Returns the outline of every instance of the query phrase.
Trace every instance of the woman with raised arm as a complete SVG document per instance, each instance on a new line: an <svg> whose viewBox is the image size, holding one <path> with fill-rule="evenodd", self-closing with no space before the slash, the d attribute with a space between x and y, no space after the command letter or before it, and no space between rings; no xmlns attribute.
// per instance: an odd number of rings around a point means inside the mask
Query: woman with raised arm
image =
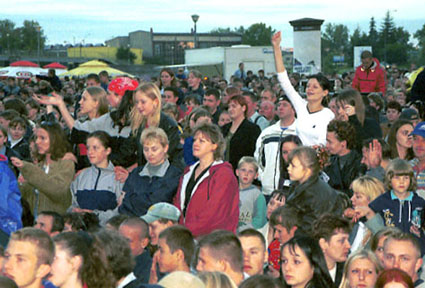
<svg viewBox="0 0 425 288"><path fill-rule="evenodd" d="M275 63L279 81L285 93L290 100L297 114L297 118L296 131L302 142L305 146L322 145L326 145L327 124L334 118L334 113L329 109L322 105L322 101L328 94L331 88L328 79L321 74L317 74L310 76L307 85L306 92L307 98L303 99L293 87L290 81L284 65L280 47L281 37L281 32L278 32L272 36L272 43L274 51Z"/></svg>
<svg viewBox="0 0 425 288"><path fill-rule="evenodd" d="M19 169L22 175L25 180L20 187L22 195L29 203L32 213L36 216L39 211L54 211L63 214L70 205L71 201L70 185L74 176L74 163L71 159L74 157L70 152L71 148L68 142L61 126L55 122L44 122L37 127L35 132L37 153L40 157L40 161L36 164L21 160L15 157L11 158L13 165Z"/></svg>
<svg viewBox="0 0 425 288"><path fill-rule="evenodd" d="M64 119L71 131L71 142L74 144L85 144L89 134L97 130L104 131L111 136L111 143L112 151L109 159L116 165L127 167L135 163L134 151L134 147L127 144L127 140L130 136L131 130L131 126L130 113L133 107L133 91L138 87L138 82L127 77L118 77L111 81L108 87L108 93L106 97L109 103L109 106L116 109L97 118L94 118L83 122L79 120L74 120L66 108L61 97L58 94L53 97L44 97L37 99L40 103L47 105L53 105L58 106ZM85 109L87 105L83 92L83 97L81 101L81 109Z"/></svg>

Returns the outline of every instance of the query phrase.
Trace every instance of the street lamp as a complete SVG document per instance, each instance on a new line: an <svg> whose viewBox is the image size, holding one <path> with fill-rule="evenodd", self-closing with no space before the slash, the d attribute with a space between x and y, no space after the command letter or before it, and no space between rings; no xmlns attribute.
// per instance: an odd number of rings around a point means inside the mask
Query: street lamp
<svg viewBox="0 0 425 288"><path fill-rule="evenodd" d="M37 56L39 66L40 64L40 34L41 28L39 25L35 27L37 31L37 44L38 42L37 49Z"/></svg>
<svg viewBox="0 0 425 288"><path fill-rule="evenodd" d="M11 53L10 52L9 38L10 34L8 33L6 34L7 38L7 45L8 55L9 57Z"/></svg>
<svg viewBox="0 0 425 288"><path fill-rule="evenodd" d="M195 49L197 47L196 42L197 40L196 35L197 37L196 32L197 34L196 24L200 16L196 14L192 14L194 15L191 15L191 17L194 23L194 47Z"/></svg>

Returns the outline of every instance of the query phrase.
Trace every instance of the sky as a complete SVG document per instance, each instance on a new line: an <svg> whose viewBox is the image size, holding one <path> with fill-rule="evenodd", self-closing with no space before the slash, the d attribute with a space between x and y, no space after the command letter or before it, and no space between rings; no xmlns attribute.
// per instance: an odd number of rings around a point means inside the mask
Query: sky
<svg viewBox="0 0 425 288"><path fill-rule="evenodd" d="M139 30L149 31L151 27L154 32L190 32L193 27L192 14L200 15L197 25L197 32L208 32L215 28L238 27L242 25L246 28L255 23L262 22L283 33L282 47L293 47L293 31L289 21L307 17L325 20L324 25L329 23L346 25L350 30L350 35L357 26L363 31L368 32L370 18L374 17L379 27L388 9L391 13L397 26L402 26L412 34L422 27L425 23L425 1L421 0L360 0L352 1L330 0L298 0L294 1L280 0L216 0L212 1L198 0L112 0L73 0L69 1L61 0L1 0L0 19L8 19L14 22L19 28L25 19L38 21L42 28L49 44L70 44L89 43L96 44L103 43L107 40L119 36L127 36L129 32Z"/></svg>

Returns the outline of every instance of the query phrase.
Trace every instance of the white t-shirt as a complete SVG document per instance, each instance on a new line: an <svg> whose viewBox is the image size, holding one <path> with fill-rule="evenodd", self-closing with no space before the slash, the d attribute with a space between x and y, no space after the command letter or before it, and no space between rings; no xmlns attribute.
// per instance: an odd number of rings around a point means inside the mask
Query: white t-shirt
<svg viewBox="0 0 425 288"><path fill-rule="evenodd" d="M306 146L321 145L326 146L326 141L327 125L335 116L333 112L330 109L326 108L316 112L310 113L307 107L307 101L301 97L293 87L290 82L286 69L284 72L278 73L278 77L280 84L285 92L285 93L290 100L297 114L296 131L302 142Z"/></svg>

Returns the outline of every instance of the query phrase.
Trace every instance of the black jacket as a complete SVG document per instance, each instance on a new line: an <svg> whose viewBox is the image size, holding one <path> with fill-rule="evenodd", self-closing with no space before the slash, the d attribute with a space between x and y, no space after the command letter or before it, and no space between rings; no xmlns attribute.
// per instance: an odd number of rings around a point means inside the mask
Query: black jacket
<svg viewBox="0 0 425 288"><path fill-rule="evenodd" d="M317 176L311 176L308 180L301 184L295 182L291 187L290 194L286 201L286 206L295 208L302 216L302 222L299 228L308 234L311 234L313 223L322 215L326 213L330 213L342 216L343 210L341 198L343 197L339 192L335 190Z"/></svg>
<svg viewBox="0 0 425 288"><path fill-rule="evenodd" d="M345 193L350 197L352 196L352 192L350 186L353 180L360 176L361 166L361 160L362 156L355 150L351 150L348 154L341 157L337 155L333 155L330 159L330 165L325 167L324 172L330 177L328 183L332 188L336 189ZM340 164L343 163L343 165Z"/></svg>
<svg viewBox="0 0 425 288"><path fill-rule="evenodd" d="M229 154L229 161L235 171L239 161L243 156L253 156L254 154L257 139L261 133L261 129L255 124L246 119L244 119L232 137L230 142L230 146L226 149L230 149ZM228 123L222 127L223 136L226 137L228 134L232 123Z"/></svg>
<svg viewBox="0 0 425 288"><path fill-rule="evenodd" d="M382 138L383 134L381 128L379 124L375 119L369 118L365 118L364 121L363 125L361 124L356 115L353 115L349 117L349 123L353 125L356 131L356 149L360 152L361 152L363 143L363 141L372 138Z"/></svg>

